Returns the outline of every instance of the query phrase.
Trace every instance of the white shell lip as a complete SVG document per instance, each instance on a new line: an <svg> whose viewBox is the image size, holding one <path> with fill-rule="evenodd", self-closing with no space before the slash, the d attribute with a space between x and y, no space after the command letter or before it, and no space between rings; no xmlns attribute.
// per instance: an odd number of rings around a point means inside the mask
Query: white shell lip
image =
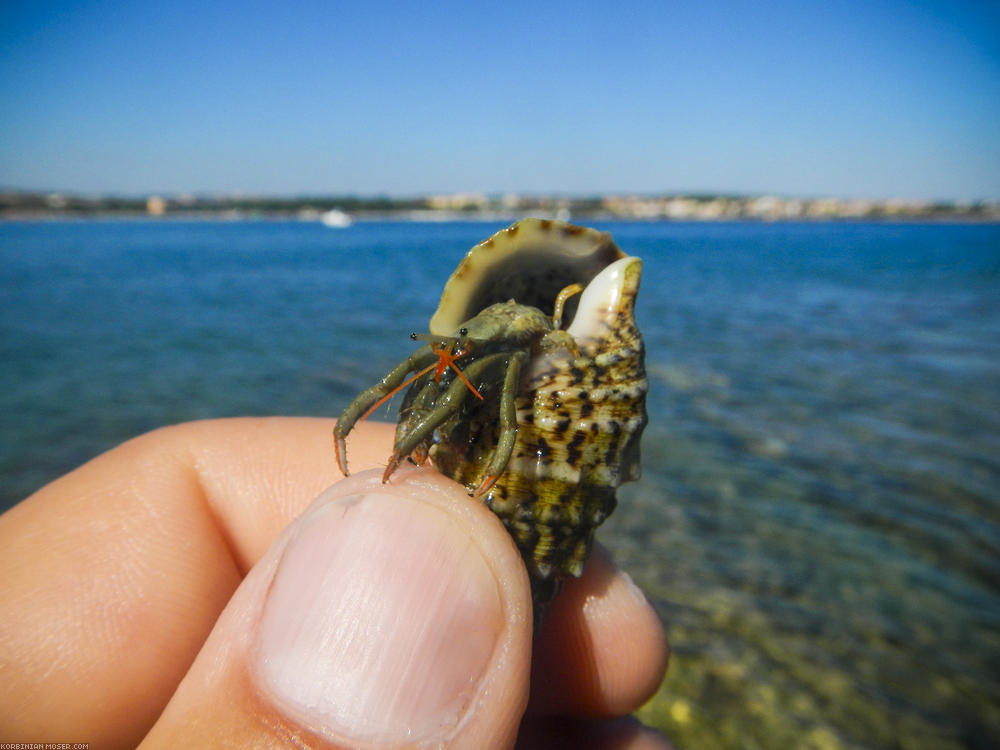
<svg viewBox="0 0 1000 750"><path fill-rule="evenodd" d="M433 335L451 336L458 327L491 304L510 300L536 307L551 315L556 296L561 289L574 283L587 284L607 266L626 256L606 232L558 221L529 218L515 223L472 248L460 263L445 285L438 308L431 319L429 329ZM568 312L577 306L577 299L568 301Z"/></svg>
<svg viewBox="0 0 1000 750"><path fill-rule="evenodd" d="M628 256L615 261L602 270L587 286L581 295L577 312L567 331L574 339L581 341L602 339L615 323L618 315L624 306L632 307L642 267L642 260L636 257Z"/></svg>

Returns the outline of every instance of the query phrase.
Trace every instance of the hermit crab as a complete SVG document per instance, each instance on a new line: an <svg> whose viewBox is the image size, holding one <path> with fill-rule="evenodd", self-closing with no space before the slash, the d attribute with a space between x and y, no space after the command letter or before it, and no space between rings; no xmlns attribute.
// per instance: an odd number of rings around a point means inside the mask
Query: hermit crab
<svg viewBox="0 0 1000 750"><path fill-rule="evenodd" d="M605 232L548 220L525 218L472 248L448 280L427 334L410 334L426 343L350 403L341 416L334 431L337 461L347 475L346 438L353 427L396 393L408 387L400 407L393 452L382 478L386 482L404 459L420 464L429 458L438 470L459 482L497 514L519 547L531 578L536 626L566 575L579 576L591 548L594 532L616 506L616 488L623 482L639 478L639 440L646 422L644 348L633 314L642 270L642 260L625 255Z"/></svg>

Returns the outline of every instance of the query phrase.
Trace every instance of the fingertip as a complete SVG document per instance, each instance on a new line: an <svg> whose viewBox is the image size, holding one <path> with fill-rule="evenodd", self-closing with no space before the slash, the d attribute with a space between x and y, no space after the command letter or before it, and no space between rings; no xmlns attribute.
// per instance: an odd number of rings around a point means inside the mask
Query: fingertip
<svg viewBox="0 0 1000 750"><path fill-rule="evenodd" d="M597 546L581 578L569 580L553 604L548 618L536 638L532 671L532 692L530 709L533 714L567 713L579 716L616 716L634 711L656 691L665 674L669 658L669 645L660 619L644 595L627 574L617 568L606 552Z"/></svg>

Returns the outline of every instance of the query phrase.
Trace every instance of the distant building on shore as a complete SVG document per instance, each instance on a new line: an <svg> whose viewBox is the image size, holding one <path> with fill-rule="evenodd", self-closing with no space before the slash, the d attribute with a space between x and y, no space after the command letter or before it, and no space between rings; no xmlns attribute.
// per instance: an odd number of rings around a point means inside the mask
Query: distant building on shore
<svg viewBox="0 0 1000 750"><path fill-rule="evenodd" d="M166 211L166 203L165 199L157 195L152 195L147 198L146 205L146 211L151 216L159 217L164 215Z"/></svg>

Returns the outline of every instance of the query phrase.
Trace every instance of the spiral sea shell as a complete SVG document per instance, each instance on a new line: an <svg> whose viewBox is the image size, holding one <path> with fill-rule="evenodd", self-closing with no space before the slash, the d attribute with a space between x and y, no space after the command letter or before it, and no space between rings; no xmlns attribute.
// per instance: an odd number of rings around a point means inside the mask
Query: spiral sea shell
<svg viewBox="0 0 1000 750"><path fill-rule="evenodd" d="M429 328L433 334L452 335L462 324L495 303L510 299L551 314L559 291L574 282L586 286L579 297L567 331L575 346L533 351L516 387L516 442L506 470L483 498L504 523L521 551L532 581L537 620L566 575L579 576L591 548L594 531L616 507L616 488L623 482L639 478L639 440L646 422L645 396L647 391L643 343L634 315L643 261L623 254L607 233L553 221L526 218L471 249L447 283ZM439 471L475 490L501 435L495 405L486 401L439 429L429 455Z"/></svg>
<svg viewBox="0 0 1000 750"><path fill-rule="evenodd" d="M553 221L526 218L472 248L448 280L427 335L412 335L427 342L358 396L343 411L334 429L336 456L342 472L347 475L346 440L353 427L399 391L409 386L400 408L393 453L382 477L385 482L404 458L420 463L429 458L442 473L464 484L500 517L520 550L531 578L536 626L566 575L580 576L596 529L615 508L617 486L639 476L639 439L646 423L644 349L634 316L643 262L622 252L607 233ZM562 328L562 319L573 319L567 330Z"/></svg>

